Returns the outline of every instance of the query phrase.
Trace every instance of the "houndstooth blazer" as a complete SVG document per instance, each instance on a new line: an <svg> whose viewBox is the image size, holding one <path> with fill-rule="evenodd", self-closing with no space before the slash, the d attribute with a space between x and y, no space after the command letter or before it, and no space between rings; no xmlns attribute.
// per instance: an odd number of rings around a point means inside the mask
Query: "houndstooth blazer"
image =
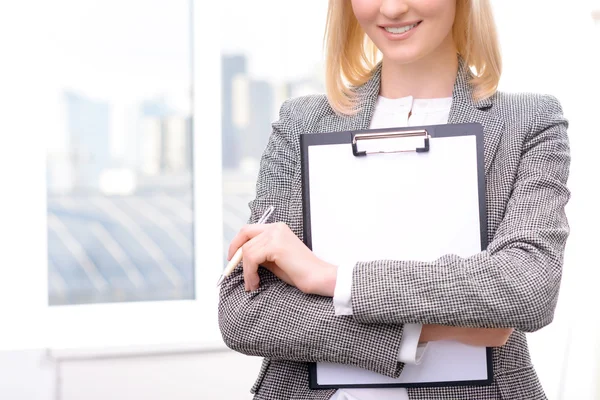
<svg viewBox="0 0 600 400"><path fill-rule="evenodd" d="M281 281L264 268L260 269L261 286L257 291L245 292L241 266L222 284L219 306L219 321L223 339L229 347L241 353L265 358L252 391L258 400L329 399L335 390L309 390L308 363L321 361L350 364L396 378L404 369L397 359L404 323L422 323L477 327L511 327L516 329L506 345L493 350L494 381L492 385L479 387L410 388L408 392L410 399L479 400L483 399L534 400L546 398L531 362L525 334L540 329L552 321L559 291L564 249L570 231L564 209L571 195L567 185L571 161L566 122L558 101L550 95L497 93L490 98L477 102L472 99L468 71L461 60L454 88L449 123L480 122L483 126L488 230L490 241L486 250L469 258L447 255L433 262L418 262L407 260L377 260L356 263L352 283L353 316L335 316L332 298L305 294ZM354 116L336 115L323 95L311 95L288 100L283 104L262 158L256 189L256 198L249 203L251 212L250 223L254 223L269 204L276 205L274 220L285 222L300 239L303 234L299 135L320 132L368 129L379 91L381 69L379 64L369 81L358 89L362 109Z"/></svg>

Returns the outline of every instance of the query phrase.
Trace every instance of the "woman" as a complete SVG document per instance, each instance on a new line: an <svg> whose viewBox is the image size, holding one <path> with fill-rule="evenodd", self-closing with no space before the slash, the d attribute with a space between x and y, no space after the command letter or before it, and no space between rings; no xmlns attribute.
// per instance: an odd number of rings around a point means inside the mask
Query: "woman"
<svg viewBox="0 0 600 400"><path fill-rule="evenodd" d="M545 399L529 356L525 333L536 331L552 321L560 283L563 255L569 229L564 210L571 194L566 186L571 162L566 123L559 103L553 96L532 94L508 94L497 92L501 63L491 9L488 0L329 0L326 67L327 95L305 96L284 102L262 159L255 199L250 203L251 223L256 222L265 208L272 204L276 207L273 224L248 224L231 242L229 257L243 245L244 261L222 286L219 314L222 336L229 347L242 353L266 358L252 391L258 399L466 399ZM383 261L360 262L352 267L333 265L317 258L302 242L302 213L299 136L316 132L479 121L484 128L489 244L487 250L466 259L448 255L433 262ZM406 363L417 363L426 342L450 338L475 345L493 346L494 384L487 386L395 389L309 390L307 362L347 363L397 378ZM421 290L424 283L430 290Z"/></svg>

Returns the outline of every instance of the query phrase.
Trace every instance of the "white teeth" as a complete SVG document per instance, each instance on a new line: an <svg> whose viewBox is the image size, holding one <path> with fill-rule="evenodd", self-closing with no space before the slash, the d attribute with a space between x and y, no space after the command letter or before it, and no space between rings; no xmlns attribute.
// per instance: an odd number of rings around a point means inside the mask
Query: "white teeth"
<svg viewBox="0 0 600 400"><path fill-rule="evenodd" d="M412 29L418 25L418 23L415 23L415 24L407 26L401 27L385 27L385 30L391 33L396 34L401 34L406 32Z"/></svg>

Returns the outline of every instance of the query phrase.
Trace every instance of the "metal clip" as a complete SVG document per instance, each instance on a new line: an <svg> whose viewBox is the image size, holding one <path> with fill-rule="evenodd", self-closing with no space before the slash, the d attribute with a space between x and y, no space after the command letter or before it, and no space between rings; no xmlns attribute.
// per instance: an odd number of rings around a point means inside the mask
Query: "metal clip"
<svg viewBox="0 0 600 400"><path fill-rule="evenodd" d="M411 131L384 132L362 133L354 133L352 139L352 144L353 154L356 156L364 156L368 154L388 153L409 152L418 152L416 153L428 152L430 148L429 140L430 136L426 130L413 130ZM400 150L368 151L358 151L358 140L386 139L391 138L418 137L422 135L424 139L424 143L423 147L416 147L415 149L405 150Z"/></svg>

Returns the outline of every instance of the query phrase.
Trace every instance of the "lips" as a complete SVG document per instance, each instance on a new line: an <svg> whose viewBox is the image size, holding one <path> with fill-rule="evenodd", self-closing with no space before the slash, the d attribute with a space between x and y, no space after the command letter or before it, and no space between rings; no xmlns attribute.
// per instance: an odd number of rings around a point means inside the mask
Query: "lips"
<svg viewBox="0 0 600 400"><path fill-rule="evenodd" d="M409 39L414 33L423 21L407 21L407 22L395 24L388 24L380 25L379 27L384 35L388 40L397 41L403 41Z"/></svg>

